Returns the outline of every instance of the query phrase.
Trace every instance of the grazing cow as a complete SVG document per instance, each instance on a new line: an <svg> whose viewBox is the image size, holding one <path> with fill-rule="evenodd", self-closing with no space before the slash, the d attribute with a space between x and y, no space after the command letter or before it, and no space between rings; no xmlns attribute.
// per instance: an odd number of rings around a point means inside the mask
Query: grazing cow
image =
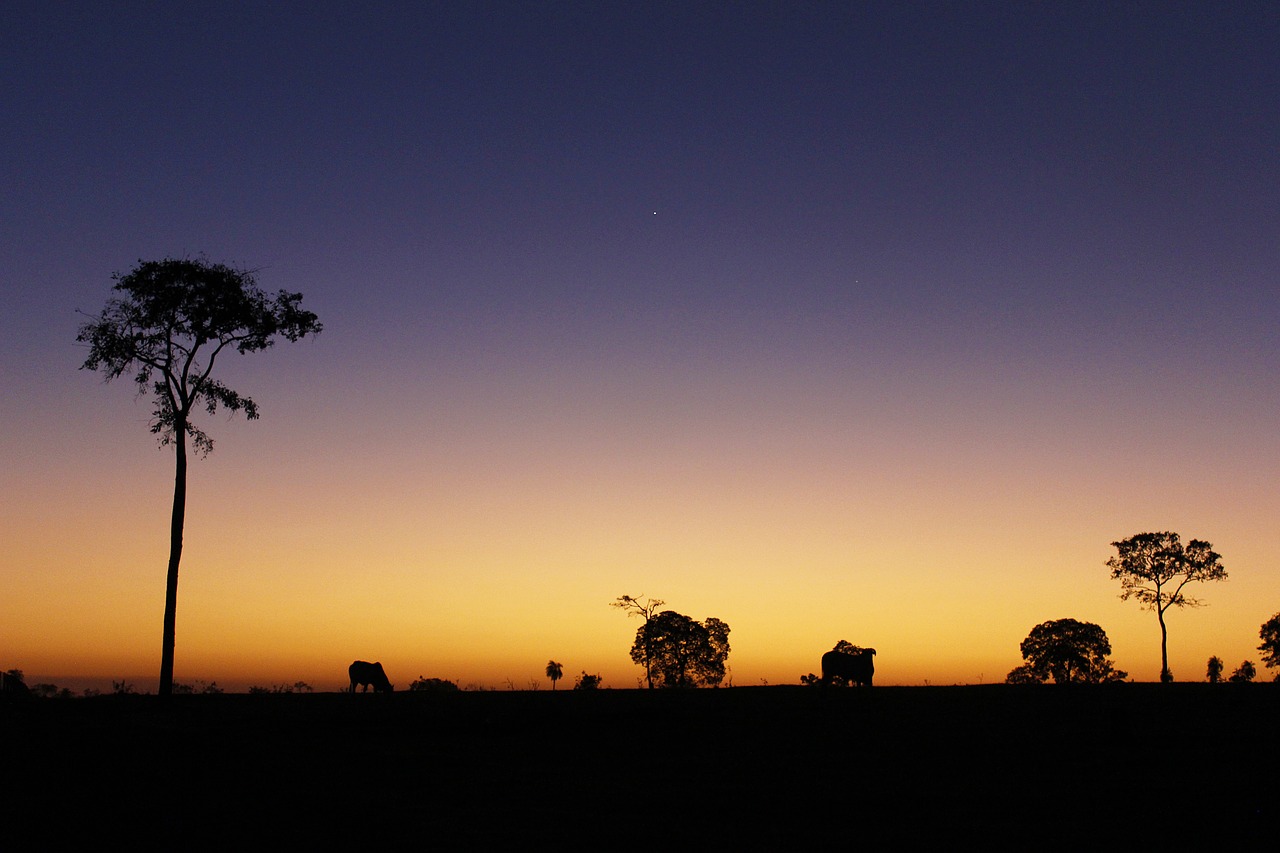
<svg viewBox="0 0 1280 853"><path fill-rule="evenodd" d="M828 686L833 675L843 677L847 682L861 686L871 686L874 672L873 658L876 653L875 649L867 648L854 655L833 650L826 652L821 658L822 688Z"/></svg>
<svg viewBox="0 0 1280 853"><path fill-rule="evenodd" d="M368 692L369 686L372 686L375 692L393 692L393 688L386 675L380 662L355 661L348 667L352 693L356 692L356 685L363 685L363 692Z"/></svg>

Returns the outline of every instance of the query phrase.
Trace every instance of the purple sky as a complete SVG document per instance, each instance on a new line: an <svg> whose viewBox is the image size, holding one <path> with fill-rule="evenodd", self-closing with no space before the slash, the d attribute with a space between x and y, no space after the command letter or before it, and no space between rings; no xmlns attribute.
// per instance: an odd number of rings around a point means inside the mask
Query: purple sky
<svg viewBox="0 0 1280 853"><path fill-rule="evenodd" d="M768 449L855 413L848 441L881 441L868 454L947 458L948 432L901 429L916 419L946 425L966 448L986 437L1014 468L1069 472L1073 455L1096 451L1125 477L1168 463L1190 469L1188 488L1207 470L1222 472L1214 492L1275 503L1274 471L1280 370L1280 8L1272 3L5 3L0 9L3 187L0 197L0 377L5 385L4 452L64 463L41 418L114 429L93 451L109 457L130 436L145 445L145 407L77 370L76 309L95 313L109 294L110 276L143 258L194 255L259 270L263 288L300 290L327 326L321 339L241 370L267 419L299 406L309 419L372 423L297 434L298 446L335 448L391 468L414 436L443 460L471 417L527 424L554 445L585 423L667 418L673 433L653 426L649 448L747 417L762 425L741 440ZM1088 534L1103 561L1107 543L1147 517L1119 514L1111 534ZM7 501L41 468L4 479ZM613 593L674 595L639 583ZM703 434L682 454L719 441Z"/></svg>

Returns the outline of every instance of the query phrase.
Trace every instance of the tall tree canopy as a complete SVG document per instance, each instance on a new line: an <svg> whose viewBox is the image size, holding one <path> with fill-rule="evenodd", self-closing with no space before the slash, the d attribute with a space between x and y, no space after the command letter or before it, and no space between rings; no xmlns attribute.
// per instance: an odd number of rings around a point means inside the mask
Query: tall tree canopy
<svg viewBox="0 0 1280 853"><path fill-rule="evenodd" d="M557 681L563 676L563 669L562 664L550 659L545 669L545 673L551 681L553 686L553 690L555 690Z"/></svg>
<svg viewBox="0 0 1280 853"><path fill-rule="evenodd" d="M1262 655L1262 659L1266 667L1270 668L1280 666L1280 614L1278 612L1260 626L1259 636L1262 641L1258 648Z"/></svg>
<svg viewBox="0 0 1280 853"><path fill-rule="evenodd" d="M1188 583L1224 580L1228 576L1220 561L1221 556L1213 551L1209 542L1194 539L1183 546L1177 533L1166 532L1142 533L1112 544L1119 552L1105 563L1112 569L1112 578L1121 580L1122 587L1121 600L1136 598L1143 607L1156 612L1161 631L1161 682L1171 682L1173 678L1168 666L1166 611L1171 607L1201 607L1202 602L1185 594L1183 590Z"/></svg>
<svg viewBox="0 0 1280 853"><path fill-rule="evenodd" d="M213 440L190 419L200 407L211 415L221 407L232 412L243 411L247 419L258 418L258 404L212 377L215 363L224 352L250 353L271 347L278 336L292 342L322 331L317 315L300 307L302 294L280 291L272 298L258 289L253 273L201 260L169 259L141 262L131 273L114 275L116 297L109 299L100 315L81 325L76 341L87 344L90 351L81 368L103 371L107 382L129 373L141 392L152 391L154 403L151 431L159 436L160 444L175 446L176 468L172 510L159 694L172 693L178 570L180 563L185 512L188 438L202 457L212 450Z"/></svg>
<svg viewBox="0 0 1280 853"><path fill-rule="evenodd" d="M1042 683L1051 677L1056 684L1077 683L1095 683L1123 680L1128 674L1115 669L1108 656L1112 652L1109 640L1104 630L1096 624L1068 618L1048 621L1036 626L1022 642L1020 648L1025 664L1012 671L1007 680L1013 683Z"/></svg>
<svg viewBox="0 0 1280 853"><path fill-rule="evenodd" d="M633 615L642 617L646 623L653 619L665 602L660 599L643 599L626 595L622 595L609 605L620 609L629 616ZM651 649L646 645L641 651L642 659L637 659L635 649L631 650L633 659L645 666L647 687L652 690L655 686L653 673Z"/></svg>
<svg viewBox="0 0 1280 853"><path fill-rule="evenodd" d="M631 653L634 662L647 666L647 672L658 687L673 687L716 686L722 682L726 673L726 662L730 649L728 639L729 625L713 616L702 623L673 611L664 611L651 617L638 629Z"/></svg>

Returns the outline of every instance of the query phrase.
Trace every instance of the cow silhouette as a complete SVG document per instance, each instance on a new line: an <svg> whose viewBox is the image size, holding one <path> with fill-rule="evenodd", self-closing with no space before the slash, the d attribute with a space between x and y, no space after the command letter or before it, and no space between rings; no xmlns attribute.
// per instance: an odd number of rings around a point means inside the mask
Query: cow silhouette
<svg viewBox="0 0 1280 853"><path fill-rule="evenodd" d="M393 687L390 683L380 662L353 661L348 670L351 684L350 691L355 694L357 685L363 685L363 692L367 692L371 685L375 692L393 692Z"/></svg>
<svg viewBox="0 0 1280 853"><path fill-rule="evenodd" d="M832 677L839 676L845 679L847 683L871 687L874 671L873 658L877 651L872 648L866 648L855 654L851 654L832 650L825 653L821 659L822 680L821 684L824 688L829 685Z"/></svg>

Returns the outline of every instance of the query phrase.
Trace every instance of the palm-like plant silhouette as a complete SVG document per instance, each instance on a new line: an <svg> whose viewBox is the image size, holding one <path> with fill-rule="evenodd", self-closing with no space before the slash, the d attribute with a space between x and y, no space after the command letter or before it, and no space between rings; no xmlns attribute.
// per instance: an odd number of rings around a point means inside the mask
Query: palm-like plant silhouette
<svg viewBox="0 0 1280 853"><path fill-rule="evenodd" d="M552 682L553 691L555 690L557 681L562 677L563 669L562 664L551 659L547 664L545 672L547 676Z"/></svg>

